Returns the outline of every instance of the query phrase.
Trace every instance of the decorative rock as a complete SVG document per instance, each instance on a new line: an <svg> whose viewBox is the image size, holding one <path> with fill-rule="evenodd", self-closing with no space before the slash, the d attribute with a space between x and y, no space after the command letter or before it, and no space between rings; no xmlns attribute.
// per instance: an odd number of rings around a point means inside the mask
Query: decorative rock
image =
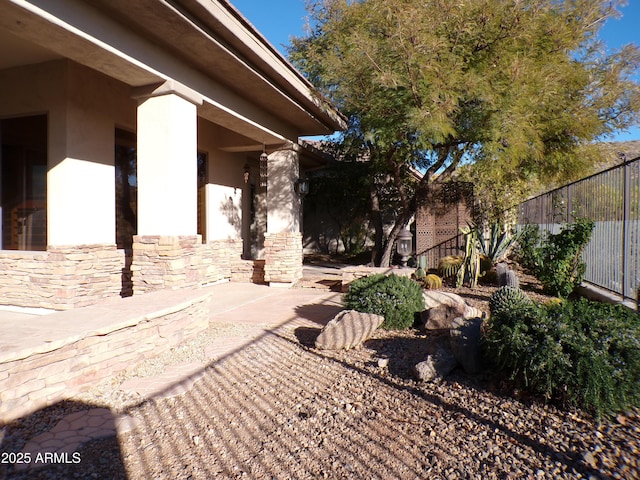
<svg viewBox="0 0 640 480"><path fill-rule="evenodd" d="M475 318L484 318L486 317L486 313L479 309L475 307L469 306L467 306L465 311L463 317L468 319Z"/></svg>
<svg viewBox="0 0 640 480"><path fill-rule="evenodd" d="M463 304L448 305L446 304L440 304L440 305L421 312L421 319L426 330L435 330L450 329L452 321L456 318L464 316L467 310L467 306Z"/></svg>
<svg viewBox="0 0 640 480"><path fill-rule="evenodd" d="M448 292L437 291L431 290L426 290L422 292L425 305L425 309L430 309L438 306L443 304L451 306L460 305L466 305L466 304L463 298L456 294Z"/></svg>
<svg viewBox="0 0 640 480"><path fill-rule="evenodd" d="M388 366L389 360L388 358L378 358L377 363L378 367L382 368L386 368Z"/></svg>
<svg viewBox="0 0 640 480"><path fill-rule="evenodd" d="M455 357L450 349L439 347L435 353L428 355L424 361L419 363L414 366L414 374L418 380L421 380L427 382L439 382L455 368L457 364Z"/></svg>
<svg viewBox="0 0 640 480"><path fill-rule="evenodd" d="M452 327L450 331L450 344L451 350L455 358L462 366L466 373L478 373L482 369L480 349L482 318L473 318L469 319L461 318L455 318L452 323Z"/></svg>
<svg viewBox="0 0 640 480"><path fill-rule="evenodd" d="M349 349L360 345L371 336L372 333L381 325L384 320L383 316L374 314L358 312L354 310L343 310L336 315L322 330L316 339L315 344L316 348L331 350Z"/></svg>

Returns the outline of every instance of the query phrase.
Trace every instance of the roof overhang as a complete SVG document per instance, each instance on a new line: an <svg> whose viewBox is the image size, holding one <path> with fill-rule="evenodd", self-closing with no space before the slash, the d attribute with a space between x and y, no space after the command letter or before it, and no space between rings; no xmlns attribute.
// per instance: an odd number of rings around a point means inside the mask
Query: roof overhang
<svg viewBox="0 0 640 480"><path fill-rule="evenodd" d="M311 84L226 0L105 0L52 2L45 0L0 0L0 27L37 48L50 52L52 57L67 58L102 72L134 87L170 80L175 80L198 92L204 99L200 115L259 142L272 142L281 139L297 140L300 136L328 134L345 128L345 119L339 112L319 96Z"/></svg>

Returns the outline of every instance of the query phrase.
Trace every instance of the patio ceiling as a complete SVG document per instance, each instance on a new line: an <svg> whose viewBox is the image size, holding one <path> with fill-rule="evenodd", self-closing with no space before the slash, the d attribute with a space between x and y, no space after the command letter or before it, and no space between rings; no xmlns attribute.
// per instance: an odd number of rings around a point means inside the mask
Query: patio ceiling
<svg viewBox="0 0 640 480"><path fill-rule="evenodd" d="M318 98L310 84L227 2L206 0L99 0L88 3L75 0L52 2L41 0L0 0L0 27L10 32L1 34L0 40L9 39L10 43L0 42L0 68L59 58L69 58L120 80L132 86L140 86L173 78L204 95L205 103L198 112L201 116L241 134L257 143L276 143L287 138L293 140L300 136L327 134L344 127L344 119L337 111Z"/></svg>

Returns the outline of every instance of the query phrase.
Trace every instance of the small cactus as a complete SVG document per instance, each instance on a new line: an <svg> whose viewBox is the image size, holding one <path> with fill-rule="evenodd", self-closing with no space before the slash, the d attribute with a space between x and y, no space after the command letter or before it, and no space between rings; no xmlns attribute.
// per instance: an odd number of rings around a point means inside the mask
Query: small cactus
<svg viewBox="0 0 640 480"><path fill-rule="evenodd" d="M464 260L464 257L457 255L449 255L451 256L446 256L440 259L438 266L438 272L442 278L447 278L456 275L462 264Z"/></svg>
<svg viewBox="0 0 640 480"><path fill-rule="evenodd" d="M499 287L508 286L515 288L519 288L519 279L515 271L509 269L505 263L499 263L496 267L497 281Z"/></svg>
<svg viewBox="0 0 640 480"><path fill-rule="evenodd" d="M496 270L496 274L498 286L505 286L504 279L505 276L507 271L509 270L507 264L503 263L498 263L495 268Z"/></svg>
<svg viewBox="0 0 640 480"><path fill-rule="evenodd" d="M433 274L429 274L425 276L424 280L424 284L425 288L432 290L441 288L442 286L442 279L437 275Z"/></svg>
<svg viewBox="0 0 640 480"><path fill-rule="evenodd" d="M415 279L419 281L423 281L426 275L424 269L421 267L419 267L415 270L414 275Z"/></svg>
<svg viewBox="0 0 640 480"><path fill-rule="evenodd" d="M512 311L516 308L529 305L531 301L522 290L508 286L504 286L495 291L489 301L489 306L492 316L500 313Z"/></svg>
<svg viewBox="0 0 640 480"><path fill-rule="evenodd" d="M500 285L503 286L508 286L514 288L519 288L519 279L515 271L509 269L504 276L504 285Z"/></svg>

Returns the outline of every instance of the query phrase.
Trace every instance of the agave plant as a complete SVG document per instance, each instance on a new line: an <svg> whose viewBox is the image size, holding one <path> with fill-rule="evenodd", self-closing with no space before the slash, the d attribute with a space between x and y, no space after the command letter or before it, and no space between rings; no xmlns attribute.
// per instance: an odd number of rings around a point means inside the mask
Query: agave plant
<svg viewBox="0 0 640 480"><path fill-rule="evenodd" d="M509 231L503 227L499 221L494 221L490 227L488 237L485 238L484 233L482 228L476 226L477 233L481 252L490 260L493 265L497 264L506 253L511 246L518 240L519 233Z"/></svg>

